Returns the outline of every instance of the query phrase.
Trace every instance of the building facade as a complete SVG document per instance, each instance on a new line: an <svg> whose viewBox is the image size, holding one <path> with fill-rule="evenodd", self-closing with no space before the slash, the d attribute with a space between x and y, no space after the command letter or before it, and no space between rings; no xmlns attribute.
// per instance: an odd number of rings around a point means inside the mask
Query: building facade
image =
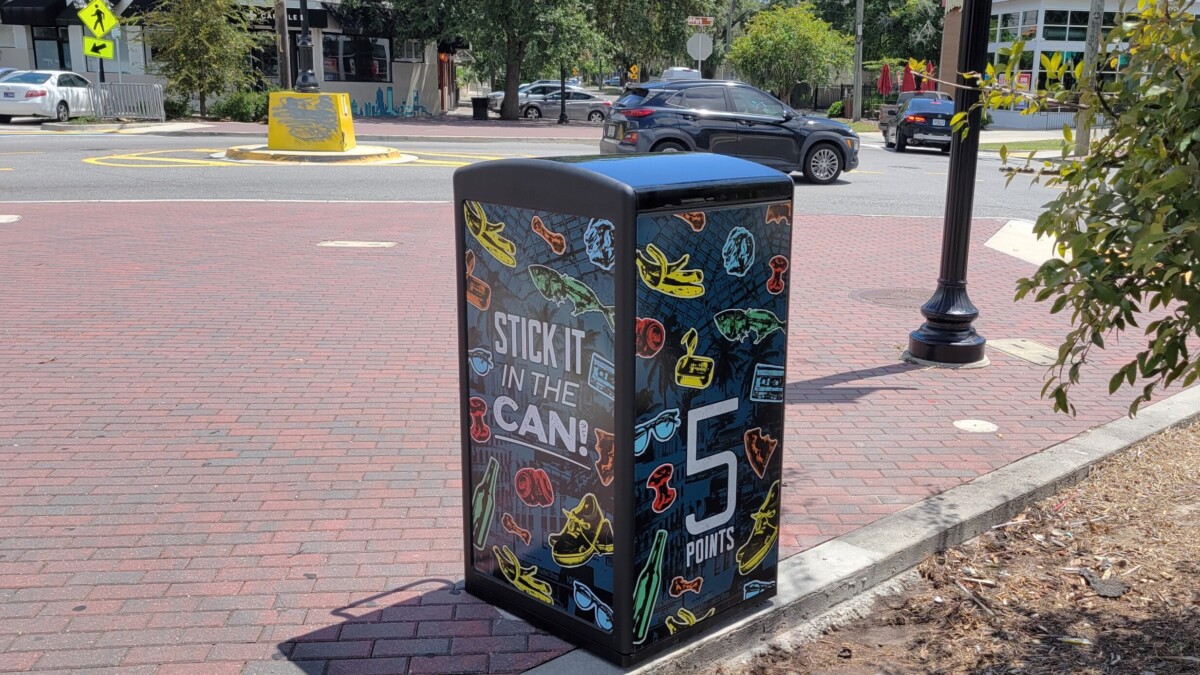
<svg viewBox="0 0 1200 675"><path fill-rule="evenodd" d="M441 51L435 42L367 35L339 24L335 18L337 2L322 2L310 1L310 28L314 45L314 71L323 92L349 93L354 114L360 117L398 117L418 109L433 115L457 106L453 51ZM100 68L99 59L85 57L83 50L85 29L78 17L76 3L70 0L0 0L0 68L72 70L97 81ZM122 26L107 37L116 43L115 59L104 62L106 81L135 83L162 82L153 75L153 53L141 40L140 28ZM255 53L252 66L264 82L276 84L280 81L279 49L272 47ZM270 0L238 0L253 9L252 29L275 33L274 3ZM292 75L298 70L295 45L300 35L301 20L298 0L288 0L287 7ZM123 17L152 8L157 0L109 0L114 13Z"/></svg>
<svg viewBox="0 0 1200 675"><path fill-rule="evenodd" d="M1004 59L997 54L1002 48L1010 48L1016 41L1025 41L1024 50L1014 74L1015 84L1020 89L1035 91L1046 86L1046 75L1041 66L1041 55L1053 58L1058 53L1065 63L1077 63L1083 58L1091 0L993 0L989 31L988 60L993 63ZM960 34L962 0L948 0L939 73L956 73ZM992 112L998 128L1061 128L1063 123L1073 124L1073 115L1066 113L1049 113L1032 116L1019 116L1019 110ZM1113 28L1122 5L1122 0L1105 0L1102 25L1105 35ZM1119 69L1107 61L1097 65L1100 78L1115 78ZM1200 13L1200 6L1193 6L1191 12ZM942 85L943 90L952 94L952 88ZM1132 5L1127 1L1123 3L1128 10Z"/></svg>

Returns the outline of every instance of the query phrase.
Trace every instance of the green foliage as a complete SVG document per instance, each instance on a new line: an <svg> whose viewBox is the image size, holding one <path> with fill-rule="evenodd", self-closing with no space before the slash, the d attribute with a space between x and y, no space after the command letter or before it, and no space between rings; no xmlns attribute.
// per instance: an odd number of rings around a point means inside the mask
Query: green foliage
<svg viewBox="0 0 1200 675"><path fill-rule="evenodd" d="M851 37L833 30L828 23L815 16L807 5L792 7L779 7L758 13L748 22L746 35L734 40L729 59L744 79L785 99L795 84L804 82L816 87L828 84L837 72L850 66L852 62L853 44Z"/></svg>
<svg viewBox="0 0 1200 675"><path fill-rule="evenodd" d="M200 116L206 116L206 100L224 92L251 85L253 77L246 66L253 48L271 40L269 33L253 33L249 30L247 10L234 0L162 0L155 9L142 15L136 22L144 27L143 39L152 50L153 58L149 66L150 73L166 78L168 91L175 95L199 100Z"/></svg>
<svg viewBox="0 0 1200 675"><path fill-rule="evenodd" d="M844 117L844 100L835 100L829 107L826 112L827 116L831 118L835 118Z"/></svg>
<svg viewBox="0 0 1200 675"><path fill-rule="evenodd" d="M191 112L189 103L187 99L168 96L164 98L164 107L167 119L176 119L190 116Z"/></svg>
<svg viewBox="0 0 1200 675"><path fill-rule="evenodd" d="M1093 142L1087 156L1070 156L1074 136L1065 126L1061 163L1036 178L1063 189L1036 222L1035 233L1054 240L1060 257L1044 264L1031 277L1019 280L1016 296L1050 304L1050 313L1067 312L1072 322L1043 390L1058 411L1075 413L1068 393L1079 381L1092 349L1102 349L1118 335L1139 330L1139 353L1110 376L1109 393L1139 384L1129 411L1132 415L1160 389L1176 384L1187 386L1200 380L1200 355L1195 348L1200 331L1200 21L1185 11L1193 0L1141 0L1136 10L1115 28L1104 43L1110 46L1100 62L1112 65L1128 60L1119 77L1106 83L1088 77L1081 64L1064 63L1059 55L1042 57L1049 78L1048 89L1025 95L1013 89L1011 73L1023 47L1015 44L1006 62L983 74L967 74L982 85L986 107L1005 107L1024 97L1032 111L1067 100L1065 80L1076 79L1078 108L1103 114L1110 124L1108 133ZM1009 86L1000 86L998 73L1006 73ZM1120 43L1129 44L1126 53L1114 53Z"/></svg>
<svg viewBox="0 0 1200 675"><path fill-rule="evenodd" d="M269 107L269 92L247 91L238 91L226 95L211 106L210 111L214 117L227 118L241 122L257 122L267 119Z"/></svg>
<svg viewBox="0 0 1200 675"><path fill-rule="evenodd" d="M900 55L922 59L936 59L940 54L944 12L941 0L864 0L863 52L865 62L884 60L889 55ZM855 2L843 0L813 0L811 4L815 13L839 31L853 36Z"/></svg>

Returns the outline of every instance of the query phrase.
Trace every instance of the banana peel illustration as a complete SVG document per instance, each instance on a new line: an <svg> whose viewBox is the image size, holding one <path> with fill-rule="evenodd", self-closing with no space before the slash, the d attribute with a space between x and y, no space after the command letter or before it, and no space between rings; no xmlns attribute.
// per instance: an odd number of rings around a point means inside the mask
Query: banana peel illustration
<svg viewBox="0 0 1200 675"><path fill-rule="evenodd" d="M505 229L505 222L489 222L483 208L479 203L471 201L464 201L464 215L467 229L483 248L501 263L509 267L516 267L516 247L514 243L500 234Z"/></svg>
<svg viewBox="0 0 1200 675"><path fill-rule="evenodd" d="M686 266L690 260L690 254L684 254L678 261L670 262L664 252L652 243L646 246L645 252L638 250L636 263L640 277L647 286L664 294L680 298L693 298L701 296L705 293L703 271L699 269L687 269Z"/></svg>
<svg viewBox="0 0 1200 675"><path fill-rule="evenodd" d="M504 577L519 590L534 599L547 604L553 604L550 585L535 576L539 569L536 565L526 566L522 565L513 552L506 545L501 548L492 547L493 554Z"/></svg>
<svg viewBox="0 0 1200 675"><path fill-rule="evenodd" d="M705 619L709 618L715 614L715 608L711 608L709 611L702 615L698 616L686 608L680 608L676 615L669 616L665 619L665 623L669 631L669 634L674 634L679 630L695 625Z"/></svg>

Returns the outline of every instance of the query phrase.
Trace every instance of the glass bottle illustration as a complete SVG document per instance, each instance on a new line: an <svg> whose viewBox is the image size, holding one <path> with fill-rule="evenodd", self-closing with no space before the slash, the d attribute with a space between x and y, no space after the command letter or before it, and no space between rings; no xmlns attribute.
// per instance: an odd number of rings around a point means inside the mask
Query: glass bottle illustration
<svg viewBox="0 0 1200 675"><path fill-rule="evenodd" d="M499 468L499 462L493 456L489 461L483 478L473 491L472 504L472 540L474 548L478 550L483 550L489 533L494 511L495 503L494 494Z"/></svg>
<svg viewBox="0 0 1200 675"><path fill-rule="evenodd" d="M645 566L638 575L635 585L633 609L634 643L639 644L645 640L651 623L662 580L661 566L668 533L664 530L658 530L656 534L649 558Z"/></svg>

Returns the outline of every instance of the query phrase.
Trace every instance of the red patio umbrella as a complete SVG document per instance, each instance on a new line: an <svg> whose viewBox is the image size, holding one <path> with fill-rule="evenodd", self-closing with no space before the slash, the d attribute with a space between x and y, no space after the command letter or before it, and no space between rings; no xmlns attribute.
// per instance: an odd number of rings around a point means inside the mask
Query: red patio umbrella
<svg viewBox="0 0 1200 675"><path fill-rule="evenodd" d="M900 91L902 92L910 92L917 91L914 74L909 64L906 64L903 73Z"/></svg>
<svg viewBox="0 0 1200 675"><path fill-rule="evenodd" d="M937 88L937 84L932 78L934 75L934 67L932 61L926 61L925 78L922 84L922 91L935 91Z"/></svg>
<svg viewBox="0 0 1200 675"><path fill-rule="evenodd" d="M893 87L892 76L889 65L885 63L882 67L877 85L877 89L880 94L886 96L892 92Z"/></svg>

